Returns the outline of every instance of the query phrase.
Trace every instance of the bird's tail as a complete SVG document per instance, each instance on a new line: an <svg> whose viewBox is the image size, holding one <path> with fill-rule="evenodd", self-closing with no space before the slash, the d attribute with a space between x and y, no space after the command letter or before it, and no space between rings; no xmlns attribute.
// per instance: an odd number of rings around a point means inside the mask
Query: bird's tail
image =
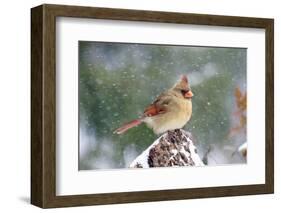
<svg viewBox="0 0 281 213"><path fill-rule="evenodd" d="M115 134L122 134L131 128L135 127L141 124L143 121L142 119L138 119L134 120L125 124L119 128L114 131Z"/></svg>

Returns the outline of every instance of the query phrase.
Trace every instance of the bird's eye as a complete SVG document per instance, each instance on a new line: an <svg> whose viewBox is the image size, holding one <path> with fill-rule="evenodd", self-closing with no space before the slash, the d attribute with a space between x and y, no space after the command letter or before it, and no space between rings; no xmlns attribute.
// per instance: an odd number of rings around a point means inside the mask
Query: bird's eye
<svg viewBox="0 0 281 213"><path fill-rule="evenodd" d="M189 90L181 90L181 92L184 96L188 91L189 93Z"/></svg>

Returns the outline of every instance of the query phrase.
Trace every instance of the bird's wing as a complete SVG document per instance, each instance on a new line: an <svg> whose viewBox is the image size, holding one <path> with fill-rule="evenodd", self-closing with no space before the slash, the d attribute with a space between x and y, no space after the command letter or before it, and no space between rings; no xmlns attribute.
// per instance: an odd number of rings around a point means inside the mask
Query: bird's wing
<svg viewBox="0 0 281 213"><path fill-rule="evenodd" d="M166 111L167 113L166 107L170 102L171 101L171 97L166 95L167 94L162 94L151 104L144 110L144 116L150 117L165 113Z"/></svg>
<svg viewBox="0 0 281 213"><path fill-rule="evenodd" d="M155 116L156 115L161 114L165 112L164 110L158 107L156 106L158 105L152 104L150 105L146 108L144 112L144 116L149 117Z"/></svg>

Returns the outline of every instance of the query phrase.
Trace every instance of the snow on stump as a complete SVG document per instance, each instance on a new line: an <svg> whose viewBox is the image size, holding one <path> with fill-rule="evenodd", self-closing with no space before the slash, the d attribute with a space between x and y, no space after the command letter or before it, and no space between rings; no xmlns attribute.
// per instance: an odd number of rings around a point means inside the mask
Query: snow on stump
<svg viewBox="0 0 281 213"><path fill-rule="evenodd" d="M163 167L169 167L190 166L203 166L204 164L197 153L197 149L194 145L191 133L181 129L178 129L173 131L169 131L165 133L161 136L130 164L129 168L140 168Z"/></svg>

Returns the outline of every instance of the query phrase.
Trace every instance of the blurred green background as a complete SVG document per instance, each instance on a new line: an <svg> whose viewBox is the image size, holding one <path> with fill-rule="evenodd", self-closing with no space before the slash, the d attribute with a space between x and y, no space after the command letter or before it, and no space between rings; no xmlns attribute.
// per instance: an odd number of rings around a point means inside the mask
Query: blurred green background
<svg viewBox="0 0 281 213"><path fill-rule="evenodd" d="M197 147L202 158L206 155L208 160L208 165L213 165L239 163L246 163L245 159L235 153L236 148L246 141L246 134L237 134L229 139L228 135L235 122L233 115L236 107L234 92L237 87L246 92L246 58L247 50L243 48L225 48L136 44L114 43L79 41L79 120L80 124L79 149L79 170L125 168L157 138L152 131L144 125L131 129L123 135L116 135L112 132L124 123L136 118L141 115L145 107L151 103L162 91L171 87L179 78L183 74L187 74L194 94L193 103L193 116L184 128L192 133Z"/></svg>

